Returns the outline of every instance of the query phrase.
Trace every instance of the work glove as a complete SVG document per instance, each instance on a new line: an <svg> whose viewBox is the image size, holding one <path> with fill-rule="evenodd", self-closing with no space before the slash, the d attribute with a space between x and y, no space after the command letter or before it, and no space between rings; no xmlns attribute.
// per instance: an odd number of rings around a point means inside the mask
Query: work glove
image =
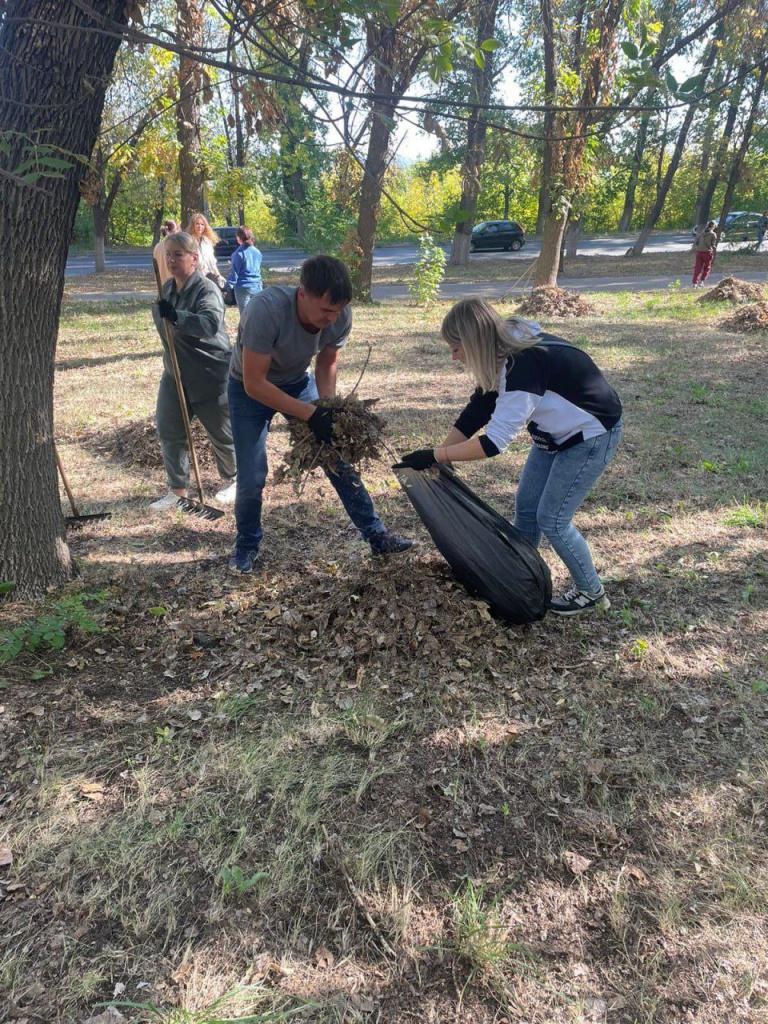
<svg viewBox="0 0 768 1024"><path fill-rule="evenodd" d="M320 443L331 443L333 426L334 410L326 407L318 407L312 414L307 422L315 437Z"/></svg>
<svg viewBox="0 0 768 1024"><path fill-rule="evenodd" d="M163 298L158 301L158 308L161 318L166 319L174 323L176 323L178 319L178 314L176 310L169 300Z"/></svg>
<svg viewBox="0 0 768 1024"><path fill-rule="evenodd" d="M401 462L397 464L394 468L407 468L420 471L425 470L436 464L437 460L433 449L418 449L402 457Z"/></svg>

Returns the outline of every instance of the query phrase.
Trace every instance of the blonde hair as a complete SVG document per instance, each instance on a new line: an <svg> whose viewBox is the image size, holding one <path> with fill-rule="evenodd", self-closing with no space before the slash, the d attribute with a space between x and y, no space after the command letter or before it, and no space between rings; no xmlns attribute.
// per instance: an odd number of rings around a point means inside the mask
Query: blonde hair
<svg viewBox="0 0 768 1024"><path fill-rule="evenodd" d="M540 324L516 317L512 317L505 321L487 301L470 297L456 303L444 318L441 329L442 338L451 346L463 346L466 358L466 365L484 392L497 390L500 370L510 355L524 350L538 343L541 333Z"/></svg>
<svg viewBox="0 0 768 1024"><path fill-rule="evenodd" d="M197 241L190 233L182 231L177 231L166 236L163 242L165 247L175 246L188 253L199 254L199 246Z"/></svg>
<svg viewBox="0 0 768 1024"><path fill-rule="evenodd" d="M202 213L196 211L190 218L189 223L187 228L187 232L194 237L195 233L193 229L194 222L200 219L204 222L205 228L203 235L206 238L214 245L219 241L219 236L214 232L206 218Z"/></svg>

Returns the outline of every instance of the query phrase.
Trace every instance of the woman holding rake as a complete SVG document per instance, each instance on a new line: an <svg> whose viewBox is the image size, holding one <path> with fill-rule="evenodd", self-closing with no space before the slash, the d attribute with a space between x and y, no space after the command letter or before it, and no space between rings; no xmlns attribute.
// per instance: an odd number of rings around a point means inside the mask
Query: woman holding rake
<svg viewBox="0 0 768 1024"><path fill-rule="evenodd" d="M175 507L179 499L187 496L190 466L187 436L162 320L170 322L190 419L197 416L209 437L224 487L214 497L222 504L233 504L236 493L236 463L226 393L231 349L224 323L224 304L220 289L198 271L199 245L187 232L175 232L165 238L165 258L172 277L163 285L163 298L153 305L153 316L163 344L164 369L157 398L156 421L169 490L167 494L151 504L150 508L161 511Z"/></svg>

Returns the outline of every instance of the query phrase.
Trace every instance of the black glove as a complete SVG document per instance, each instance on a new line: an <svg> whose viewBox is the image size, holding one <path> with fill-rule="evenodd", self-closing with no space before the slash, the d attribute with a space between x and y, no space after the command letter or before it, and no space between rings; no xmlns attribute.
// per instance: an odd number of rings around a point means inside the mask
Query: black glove
<svg viewBox="0 0 768 1024"><path fill-rule="evenodd" d="M419 471L425 470L438 463L433 449L419 449L403 456L401 462L397 464L394 468L407 468Z"/></svg>
<svg viewBox="0 0 768 1024"><path fill-rule="evenodd" d="M333 426L334 410L326 407L318 407L312 414L307 422L315 437L320 443L331 443Z"/></svg>
<svg viewBox="0 0 768 1024"><path fill-rule="evenodd" d="M158 301L158 308L160 315L163 319L167 319L173 323L176 323L178 319L178 314L176 310L169 300L163 298Z"/></svg>

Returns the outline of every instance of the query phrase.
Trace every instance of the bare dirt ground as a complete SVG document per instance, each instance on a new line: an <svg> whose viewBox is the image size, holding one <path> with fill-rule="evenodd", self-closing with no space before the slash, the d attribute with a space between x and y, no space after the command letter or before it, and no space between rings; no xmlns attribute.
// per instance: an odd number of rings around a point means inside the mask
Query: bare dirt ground
<svg viewBox="0 0 768 1024"><path fill-rule="evenodd" d="M165 488L150 418L160 371L160 343L142 302L93 308L65 302L57 357L56 412L60 451L85 510L109 509L114 518L70 535L81 574L64 596L0 605L0 984L4 1021L81 1024L113 998L145 1006L120 1009L126 1020L208 1024L223 1017L318 1022L709 1024L768 1022L766 813L768 809L768 596L766 340L764 334L734 334L717 325L729 307L674 290L650 295L588 296L602 315L545 325L589 349L622 396L627 426L622 449L579 515L612 599L612 610L571 621L507 627L453 583L384 460L363 473L385 521L420 541L406 558L376 561L356 538L323 475L315 475L299 501L289 483L268 486L263 561L253 577L233 578L224 570L233 530L231 515L213 524L145 508ZM354 340L344 358L341 391L357 381L370 341L375 347L358 395L379 398L393 453L441 440L473 387L451 364L436 332L446 306L425 312L398 303L355 312ZM506 456L464 471L470 485L508 516L528 446L522 437ZM286 447L287 430L277 423L269 439L273 467ZM558 589L567 581L553 552L544 550ZM41 641L9 658L9 643L17 636ZM40 623L65 643L49 650ZM206 486L218 485L209 459Z"/></svg>

